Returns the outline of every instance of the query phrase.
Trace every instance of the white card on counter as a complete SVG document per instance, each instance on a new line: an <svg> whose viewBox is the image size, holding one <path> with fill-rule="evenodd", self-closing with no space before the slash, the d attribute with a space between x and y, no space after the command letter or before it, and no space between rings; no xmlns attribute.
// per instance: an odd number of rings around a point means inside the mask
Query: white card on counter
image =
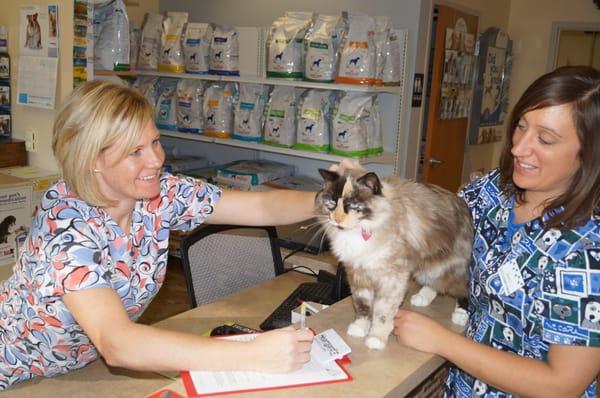
<svg viewBox="0 0 600 398"><path fill-rule="evenodd" d="M339 335L334 329L329 329L315 336L311 349L311 357L323 364L342 358L351 352L351 348Z"/></svg>
<svg viewBox="0 0 600 398"><path fill-rule="evenodd" d="M518 265L514 259L503 264L498 270L499 275L504 289L504 294L511 295L525 285L525 283L523 279Z"/></svg>

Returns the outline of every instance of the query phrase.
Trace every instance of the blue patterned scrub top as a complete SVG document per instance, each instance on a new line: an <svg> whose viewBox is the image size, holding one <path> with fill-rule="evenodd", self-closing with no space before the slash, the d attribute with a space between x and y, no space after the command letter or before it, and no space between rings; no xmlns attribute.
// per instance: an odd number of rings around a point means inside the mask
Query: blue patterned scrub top
<svg viewBox="0 0 600 398"><path fill-rule="evenodd" d="M0 284L0 391L13 384L39 376L55 376L84 366L98 358L98 352L88 337L70 314L62 299L64 293L93 288L111 288L118 294L130 319L137 320L158 292L164 281L166 270L170 229L189 230L201 224L213 211L213 206L222 194L215 186L191 178L174 176L165 173L161 175L160 195L154 199L138 201L132 215L132 226L128 236L101 208L90 206L80 199L61 181L45 192L41 205L33 219L31 228L11 277Z"/></svg>
<svg viewBox="0 0 600 398"><path fill-rule="evenodd" d="M545 361L551 344L600 346L600 208L596 210L585 225L566 231L543 228L540 218L521 224L513 223L514 197L506 197L499 188L499 170L494 170L482 178L466 186L460 193L471 211L475 232L470 275L469 319L465 333L468 338L494 348ZM459 369L452 366L447 379L445 397L505 397L510 395L485 384ZM505 275L511 269L520 274L523 286L507 290L505 286L514 286ZM596 397L596 381L586 389L583 397ZM545 213L543 221L551 216Z"/></svg>

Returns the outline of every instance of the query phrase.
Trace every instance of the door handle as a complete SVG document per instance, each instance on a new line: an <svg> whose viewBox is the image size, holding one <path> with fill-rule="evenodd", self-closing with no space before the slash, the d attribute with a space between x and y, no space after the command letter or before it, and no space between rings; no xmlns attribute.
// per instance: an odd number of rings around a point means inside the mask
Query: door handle
<svg viewBox="0 0 600 398"><path fill-rule="evenodd" d="M438 165L443 163L444 162L435 158L432 157L428 159L428 163L431 165Z"/></svg>

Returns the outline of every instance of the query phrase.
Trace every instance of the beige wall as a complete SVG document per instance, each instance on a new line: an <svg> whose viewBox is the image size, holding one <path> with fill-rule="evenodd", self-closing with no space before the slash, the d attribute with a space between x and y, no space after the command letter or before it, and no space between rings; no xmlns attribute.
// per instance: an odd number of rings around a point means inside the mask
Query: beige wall
<svg viewBox="0 0 600 398"><path fill-rule="evenodd" d="M9 54L11 58L11 74L13 129L13 137L19 139L26 139L26 132L32 130L36 132L38 152L29 154L29 164L51 170L57 170L57 166L53 157L51 147L51 132L56 110L47 110L17 105L15 95L16 91L19 59L18 44L19 30L19 17L21 5L36 5L59 4L59 34L60 38L59 65L56 99L56 107L57 109L62 99L72 91L72 79L73 7L74 0L33 1L11 0L3 0L0 15L0 23L7 28L9 36ZM133 22L140 26L145 10L158 12L158 0L138 0L128 5L128 12Z"/></svg>
<svg viewBox="0 0 600 398"><path fill-rule="evenodd" d="M511 2L508 32L513 41L513 71L510 82L509 107L512 107L524 91L536 78L545 73L549 56L551 28L553 22L600 22L600 12L591 0L554 0L550 2L545 0L517 0ZM494 156L495 160L499 158L500 147L498 144Z"/></svg>
<svg viewBox="0 0 600 398"><path fill-rule="evenodd" d="M510 1L474 0L457 0L447 1L441 0L440 4L447 4L473 12L480 16L480 33L489 27L494 26L506 30L513 41L513 70L510 78L509 105L509 110L529 84L536 78L545 73L549 54L552 22L600 22L600 12L591 0L514 0ZM480 145L469 145L466 150L465 165L467 171L482 168L486 170L497 166L503 142Z"/></svg>

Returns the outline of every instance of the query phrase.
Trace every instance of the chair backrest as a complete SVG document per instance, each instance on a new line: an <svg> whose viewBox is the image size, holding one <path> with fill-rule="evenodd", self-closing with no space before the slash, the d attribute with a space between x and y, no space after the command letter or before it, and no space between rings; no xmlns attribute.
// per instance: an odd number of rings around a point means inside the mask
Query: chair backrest
<svg viewBox="0 0 600 398"><path fill-rule="evenodd" d="M252 226L224 225L203 225L183 239L181 246L182 262L186 279L190 303L192 307L212 302L223 296L253 285L283 273L283 263L277 237L276 228L269 226L256 227Z"/></svg>

